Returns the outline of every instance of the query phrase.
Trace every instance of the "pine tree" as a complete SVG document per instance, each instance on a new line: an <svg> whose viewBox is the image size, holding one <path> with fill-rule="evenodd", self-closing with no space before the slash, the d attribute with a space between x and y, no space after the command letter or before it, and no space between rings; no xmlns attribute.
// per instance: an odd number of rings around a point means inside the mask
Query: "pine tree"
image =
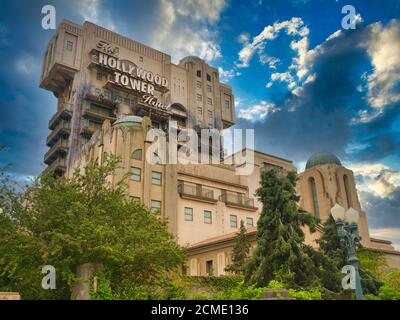
<svg viewBox="0 0 400 320"><path fill-rule="evenodd" d="M246 268L245 282L260 287L266 286L270 280L275 279L282 281L287 286L292 287L318 285L319 280L317 275L318 271L312 256L314 250L304 244L304 233L301 227L305 225L309 225L311 233L315 231L317 220L313 215L302 213L297 203L299 198L296 194L295 188L298 175L294 172L286 173L280 170L273 169L268 171L263 171L261 175L260 187L255 192L263 206L257 228L257 247Z"/></svg>
<svg viewBox="0 0 400 320"><path fill-rule="evenodd" d="M323 286L331 291L338 292L342 291L341 282L344 275L341 273L341 269L345 264L346 266L347 256L346 248L341 243L336 231L336 225L332 216L330 216L323 225L323 231L321 237L316 241L319 245L320 249L322 271L321 275Z"/></svg>
<svg viewBox="0 0 400 320"><path fill-rule="evenodd" d="M247 262L250 246L250 245L246 236L246 228L242 219L240 223L240 228L235 239L235 245L233 249L232 256L232 263L224 271L232 272L236 274L243 274L245 267L246 260Z"/></svg>

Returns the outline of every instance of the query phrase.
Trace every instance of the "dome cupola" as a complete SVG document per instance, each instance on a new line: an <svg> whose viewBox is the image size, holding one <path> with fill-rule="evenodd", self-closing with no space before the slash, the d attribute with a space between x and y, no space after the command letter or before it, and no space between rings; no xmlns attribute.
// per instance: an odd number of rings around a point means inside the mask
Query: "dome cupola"
<svg viewBox="0 0 400 320"><path fill-rule="evenodd" d="M313 167L318 165L329 164L335 164L340 166L342 165L339 159L334 154L326 152L321 152L313 155L309 158L306 164L306 169L309 169Z"/></svg>

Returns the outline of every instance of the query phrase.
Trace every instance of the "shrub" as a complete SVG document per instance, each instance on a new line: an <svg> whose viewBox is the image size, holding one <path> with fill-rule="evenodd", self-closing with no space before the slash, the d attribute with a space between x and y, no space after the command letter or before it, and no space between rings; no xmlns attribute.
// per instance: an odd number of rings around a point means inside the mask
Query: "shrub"
<svg viewBox="0 0 400 320"><path fill-rule="evenodd" d="M299 290L289 289L289 295L293 298L297 299L298 300L321 300L321 292L319 288L312 288L308 290Z"/></svg>

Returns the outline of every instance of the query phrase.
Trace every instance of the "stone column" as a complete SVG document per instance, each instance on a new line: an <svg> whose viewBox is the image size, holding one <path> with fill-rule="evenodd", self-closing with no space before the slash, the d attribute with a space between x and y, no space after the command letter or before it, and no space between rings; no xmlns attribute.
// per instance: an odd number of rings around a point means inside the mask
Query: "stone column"
<svg viewBox="0 0 400 320"><path fill-rule="evenodd" d="M81 265L77 269L77 276L78 278L75 283L73 287L71 299L73 300L90 300L90 282L91 278L95 272L101 269L102 265L98 263L86 263Z"/></svg>

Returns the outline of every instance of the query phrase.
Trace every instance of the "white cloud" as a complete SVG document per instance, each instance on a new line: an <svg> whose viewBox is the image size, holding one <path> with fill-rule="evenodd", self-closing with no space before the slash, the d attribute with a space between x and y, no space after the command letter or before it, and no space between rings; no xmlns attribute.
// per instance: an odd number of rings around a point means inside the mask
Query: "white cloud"
<svg viewBox="0 0 400 320"><path fill-rule="evenodd" d="M294 58L292 63L291 68L297 70L296 74L299 79L300 80L307 75L309 71L307 67L308 50L309 42L307 37L304 37L298 41L292 41L290 45L291 49L297 52L297 57Z"/></svg>
<svg viewBox="0 0 400 320"><path fill-rule="evenodd" d="M21 74L28 75L33 73L37 71L39 65L38 61L36 61L34 57L26 54L17 58L16 63L15 61L17 71L21 73Z"/></svg>
<svg viewBox="0 0 400 320"><path fill-rule="evenodd" d="M277 67L277 65L280 61L280 59L278 58L266 55L264 52L260 52L259 55L260 63L265 64L263 65L267 64L268 65L270 69L276 69Z"/></svg>
<svg viewBox="0 0 400 320"><path fill-rule="evenodd" d="M341 34L342 36L342 32L340 29L338 30L327 37L326 40L327 41L334 39L340 36Z"/></svg>
<svg viewBox="0 0 400 320"><path fill-rule="evenodd" d="M219 77L220 75L220 80L222 80L222 82L227 82L234 77L241 75L241 73L235 69L225 70L221 67L218 67Z"/></svg>
<svg viewBox="0 0 400 320"><path fill-rule="evenodd" d="M214 23L219 20L221 12L225 8L227 4L225 0L199 0L183 1L180 0L176 1L171 1L177 13L184 16L189 16L194 19L200 21L205 19L209 21L210 23Z"/></svg>
<svg viewBox="0 0 400 320"><path fill-rule="evenodd" d="M109 10L105 9L102 5L102 0L81 0L77 1L79 12L83 19L99 25L103 27L111 30L116 31L116 27L114 23Z"/></svg>
<svg viewBox="0 0 400 320"><path fill-rule="evenodd" d="M294 17L290 19L280 22L276 22L272 25L265 26L261 33L254 37L250 43L249 37L244 35L240 38L243 46L238 55L238 60L235 65L240 68L248 67L251 60L255 53L259 55L261 64L267 64L272 69L276 69L276 65L280 62L279 58L269 56L266 52L266 46L268 42L277 38L281 30L284 30L286 35L293 37L297 37L300 39L291 41L290 48L296 52L296 56L292 59L292 63L285 72L276 72L272 74L270 80L266 85L267 88L272 87L274 81L286 82L289 90L296 95L300 95L302 91L302 85L311 82L315 80L315 74L311 75L309 73L314 59L321 52L321 45L312 50L308 50L309 44L308 36L309 30L300 17Z"/></svg>
<svg viewBox="0 0 400 320"><path fill-rule="evenodd" d="M284 72L286 73L273 73L271 76L271 81L278 81L287 82L289 83L293 81L293 77L292 76L289 72Z"/></svg>
<svg viewBox="0 0 400 320"><path fill-rule="evenodd" d="M373 73L368 76L368 100L370 105L375 108L383 108L388 105L393 103L400 102L400 90L397 88L400 80L400 56L399 52L400 44L400 21L393 20L387 27L383 27L380 23L375 23L371 28L371 35L368 43L367 50L373 66Z"/></svg>
<svg viewBox="0 0 400 320"><path fill-rule="evenodd" d="M160 19L159 28L155 28L152 46L170 54L176 62L185 56L192 55L198 56L208 62L215 60L221 57L220 47L217 42L217 33L211 26L215 24L218 20L222 11L226 5L226 1L222 0L214 1L209 0L176 1L161 0L159 10Z"/></svg>
<svg viewBox="0 0 400 320"><path fill-rule="evenodd" d="M309 33L309 29L304 26L302 19L297 17L294 17L289 20L287 20L280 22L276 22L272 25L265 26L262 32L253 38L250 43L248 35L247 37L242 36L241 39L243 44L244 44L243 48L239 51L239 61L236 63L238 67L248 67L251 59L256 52L261 55L265 48L267 42L275 39L278 35L281 30L285 30L286 34L291 36L295 36L306 37Z"/></svg>
<svg viewBox="0 0 400 320"><path fill-rule="evenodd" d="M357 114L357 117L352 118L351 122L352 124L365 123L369 122L373 120L377 117L382 114L383 111L380 109L377 109L373 110L359 110Z"/></svg>
<svg viewBox="0 0 400 320"><path fill-rule="evenodd" d="M358 25L364 21L364 20L360 14L358 13L355 17L355 24Z"/></svg>
<svg viewBox="0 0 400 320"><path fill-rule="evenodd" d="M360 191L372 192L374 194L382 198L390 196L394 191L400 187L400 171L390 170L389 167L381 163L370 164L368 163L364 163L360 164L352 164L347 167L353 171L355 175L359 175L361 179L360 180L357 186Z"/></svg>
<svg viewBox="0 0 400 320"><path fill-rule="evenodd" d="M273 104L266 101L261 101L261 102L251 106L245 109L240 109L238 113L238 117L241 118L251 121L259 121L263 120L270 114L280 110L279 108L278 108Z"/></svg>

